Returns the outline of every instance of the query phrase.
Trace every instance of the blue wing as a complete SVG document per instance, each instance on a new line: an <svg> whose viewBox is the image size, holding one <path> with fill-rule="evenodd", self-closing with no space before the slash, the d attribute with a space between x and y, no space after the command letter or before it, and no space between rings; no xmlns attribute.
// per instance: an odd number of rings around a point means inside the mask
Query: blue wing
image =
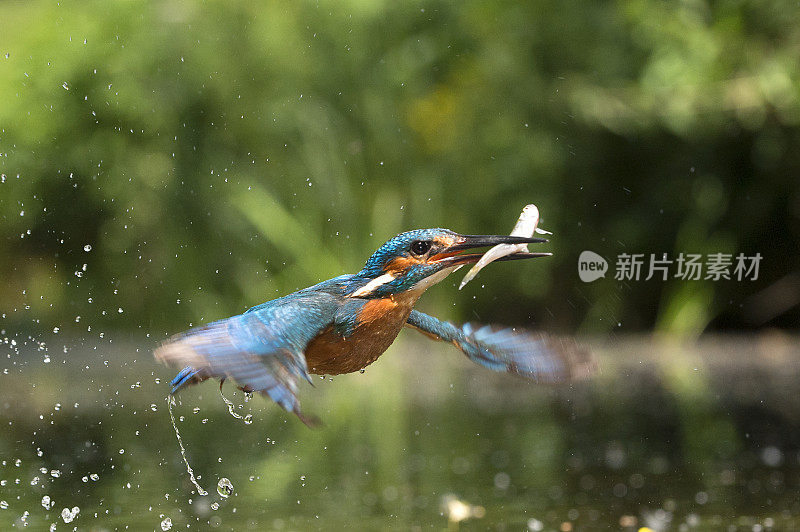
<svg viewBox="0 0 800 532"><path fill-rule="evenodd" d="M296 395L298 379L303 378L310 381L303 353L308 342L331 322L337 307L335 299L332 295L320 292L301 292L257 306L243 314L195 328L173 337L154 352L158 360L177 367L185 366L172 381L172 394L185 387L209 378L234 379L243 390L264 393L286 410L294 413L306 422L310 421L302 415Z"/></svg>
<svg viewBox="0 0 800 532"><path fill-rule="evenodd" d="M574 341L531 332L524 330L467 324L460 328L448 322L444 322L413 309L406 324L435 339L452 343L462 351L473 361L492 370L510 372L539 382L552 383L567 381L588 376L595 371L595 364L589 352L579 347Z"/></svg>

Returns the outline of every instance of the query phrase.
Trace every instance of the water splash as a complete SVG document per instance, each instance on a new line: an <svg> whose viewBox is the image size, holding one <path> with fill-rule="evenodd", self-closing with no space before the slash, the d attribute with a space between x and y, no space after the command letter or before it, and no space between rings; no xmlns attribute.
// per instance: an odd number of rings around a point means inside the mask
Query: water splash
<svg viewBox="0 0 800 532"><path fill-rule="evenodd" d="M176 435L180 450L181 456L186 466L191 481L197 490L200 496L204 496L209 493L200 486L188 461L185 449L175 419L172 408L175 402L174 396L170 395L166 399L172 425Z"/></svg>
<svg viewBox="0 0 800 532"><path fill-rule="evenodd" d="M220 382L219 390L219 394L222 399L226 405L230 415L237 419L242 420L246 424L252 424L253 418L251 413L245 416L238 414L235 410L235 404L226 397L223 393L222 389L224 382L224 378Z"/></svg>
<svg viewBox="0 0 800 532"><path fill-rule="evenodd" d="M226 477L222 477L218 482L217 487L217 491L219 495L223 498L227 498L233 493L234 489L232 482Z"/></svg>

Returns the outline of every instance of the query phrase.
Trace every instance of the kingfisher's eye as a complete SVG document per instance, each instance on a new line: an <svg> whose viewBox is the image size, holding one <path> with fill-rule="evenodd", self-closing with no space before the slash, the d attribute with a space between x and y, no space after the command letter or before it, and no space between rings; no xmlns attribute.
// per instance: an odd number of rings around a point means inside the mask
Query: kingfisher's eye
<svg viewBox="0 0 800 532"><path fill-rule="evenodd" d="M423 241L417 240L419 241L413 241L410 246L410 250L412 254L417 255L422 255L426 253L430 250L432 245L431 241Z"/></svg>

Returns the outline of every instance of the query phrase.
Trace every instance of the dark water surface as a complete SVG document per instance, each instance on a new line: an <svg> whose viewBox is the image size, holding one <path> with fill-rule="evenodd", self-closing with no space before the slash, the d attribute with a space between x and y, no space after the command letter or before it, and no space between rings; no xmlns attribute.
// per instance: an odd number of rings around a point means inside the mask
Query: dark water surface
<svg viewBox="0 0 800 532"><path fill-rule="evenodd" d="M405 337L365 373L315 381L316 387L303 386L301 397L305 410L321 417L326 425L314 431L259 397L245 402L242 393L225 388L241 416L253 415L249 425L229 414L211 381L183 393L174 409L191 464L209 495L197 496L181 460L164 398L173 372L152 362L152 341L99 340L66 344L57 334L41 350L29 342L5 340L0 357L0 531L27 525L34 530L105 530L220 529L224 530L393 529L592 530L606 528L636 530L800 530L800 345L796 339L779 336L708 338L693 346L667 344L651 339L619 339L594 345L602 370L593 380L563 388L542 387L479 368L448 346ZM229 478L233 493L217 492L217 483Z"/></svg>

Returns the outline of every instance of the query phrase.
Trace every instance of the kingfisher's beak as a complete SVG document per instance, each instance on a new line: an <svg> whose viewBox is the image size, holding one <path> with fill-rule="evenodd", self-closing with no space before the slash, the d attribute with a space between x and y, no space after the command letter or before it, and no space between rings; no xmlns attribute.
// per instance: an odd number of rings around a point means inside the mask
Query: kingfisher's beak
<svg viewBox="0 0 800 532"><path fill-rule="evenodd" d="M460 252L483 247L495 246L499 244L519 245L533 243L547 243L548 239L533 237L524 237L504 235L459 235L458 239L451 245L431 257L428 261L449 266L455 266L474 263L478 262L484 253L471 253L459 254ZM549 253L532 253L521 251L496 259L499 261L524 259L553 255Z"/></svg>

